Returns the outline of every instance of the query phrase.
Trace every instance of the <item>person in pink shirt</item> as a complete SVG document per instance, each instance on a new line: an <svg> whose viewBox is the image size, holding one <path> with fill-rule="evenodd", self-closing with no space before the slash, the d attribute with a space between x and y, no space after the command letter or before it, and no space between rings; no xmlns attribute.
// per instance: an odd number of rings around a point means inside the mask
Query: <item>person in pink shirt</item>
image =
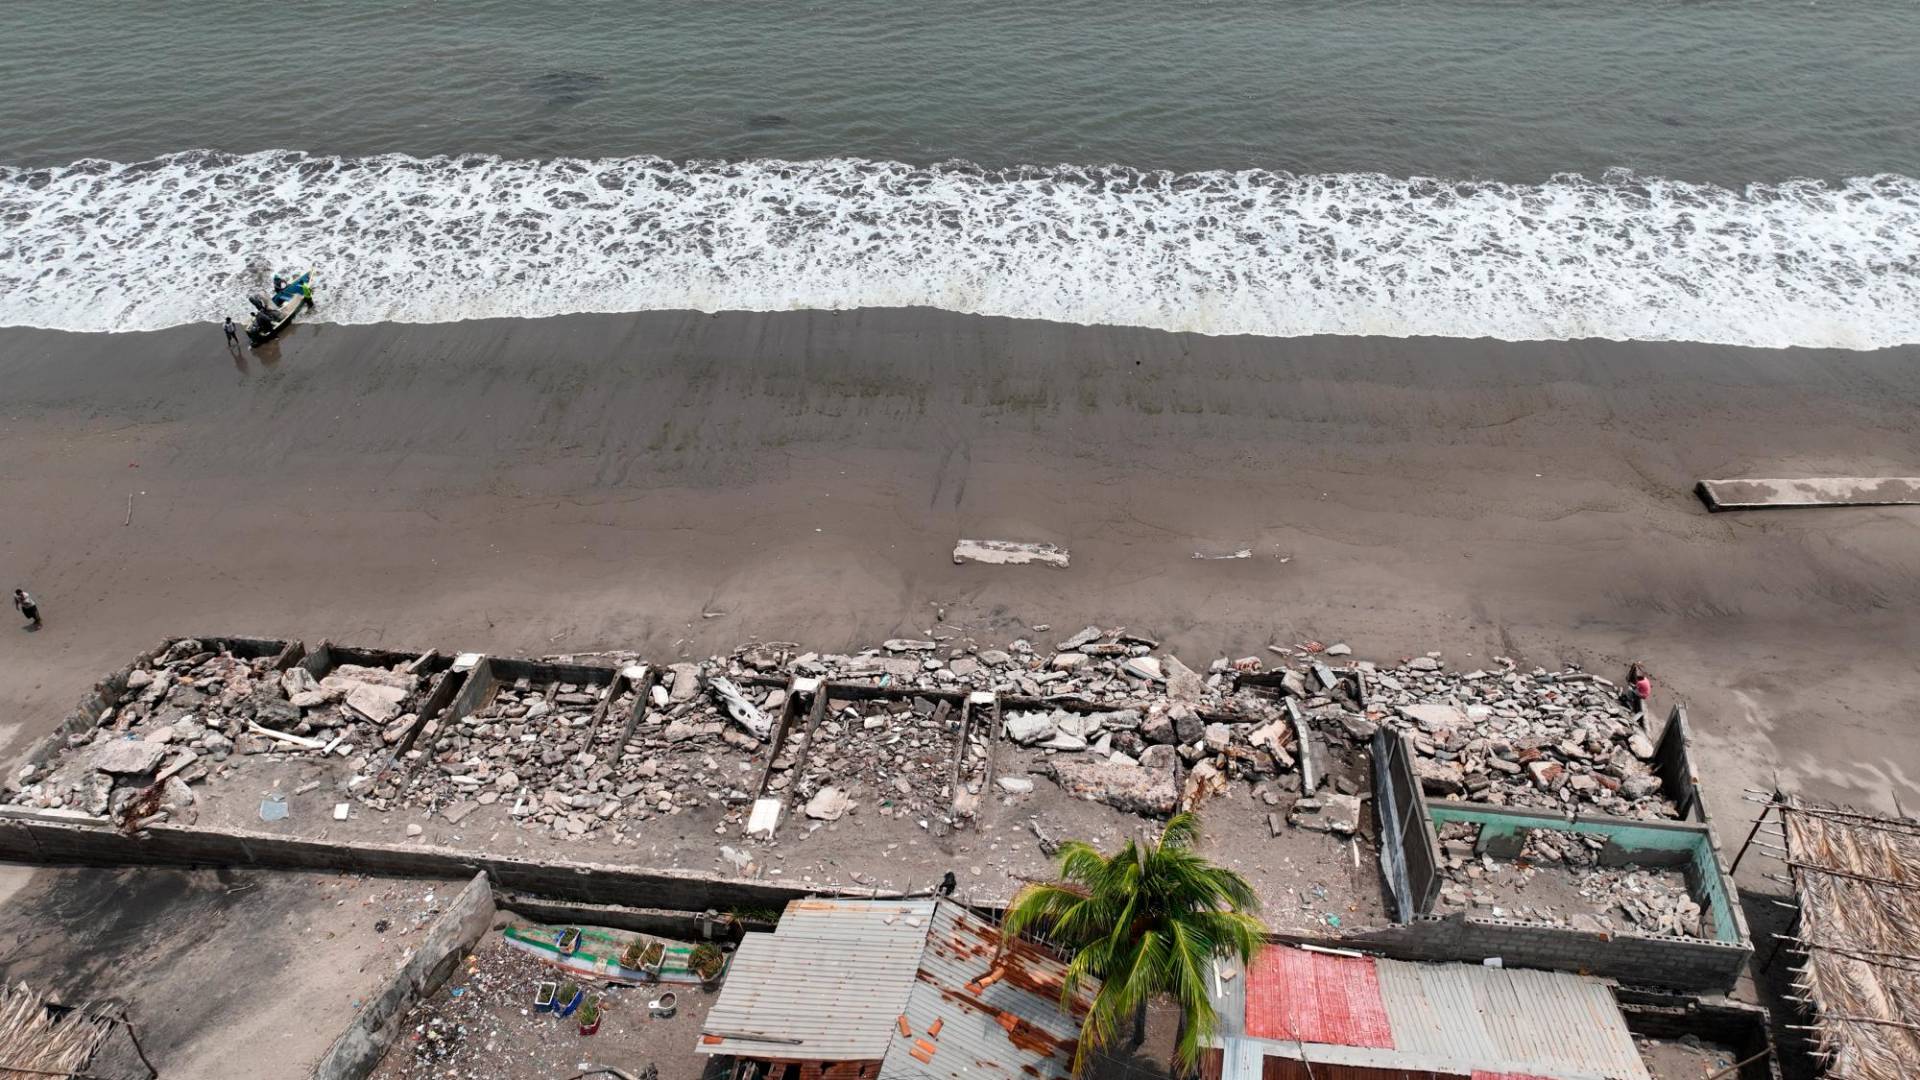
<svg viewBox="0 0 1920 1080"><path fill-rule="evenodd" d="M1649 676L1643 664L1636 661L1631 663L1628 673L1629 688L1622 696L1623 702L1642 712L1646 710L1651 694L1651 685Z"/></svg>

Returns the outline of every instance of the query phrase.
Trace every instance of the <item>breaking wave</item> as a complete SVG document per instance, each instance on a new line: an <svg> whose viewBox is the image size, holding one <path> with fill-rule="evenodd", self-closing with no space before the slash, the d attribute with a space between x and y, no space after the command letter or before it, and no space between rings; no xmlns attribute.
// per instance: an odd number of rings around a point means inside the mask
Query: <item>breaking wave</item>
<svg viewBox="0 0 1920 1080"><path fill-rule="evenodd" d="M341 158L278 151L241 155L194 151L130 165L89 159L59 168L0 168L0 323L77 330L151 329L238 313L268 264L316 268L322 319L344 323L417 322L658 309L737 310L927 306L972 313L1222 334L1434 335L1522 340L1596 338L1867 348L1920 341L1920 181L1898 176L1756 185L1741 190L1615 173L1596 179L1564 175L1541 184L1264 172L1145 172L1117 167L926 167L863 160L676 162L653 158L508 160L490 156Z"/></svg>

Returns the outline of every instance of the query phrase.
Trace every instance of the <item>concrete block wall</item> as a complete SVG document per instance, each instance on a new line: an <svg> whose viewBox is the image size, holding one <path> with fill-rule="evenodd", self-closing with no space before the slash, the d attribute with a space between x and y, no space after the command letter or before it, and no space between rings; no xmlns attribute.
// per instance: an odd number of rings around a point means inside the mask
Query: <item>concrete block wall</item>
<svg viewBox="0 0 1920 1080"><path fill-rule="evenodd" d="M1676 709L1660 742L1662 782L1685 787L1668 790L1689 813L1683 821L1644 821L1580 814L1572 821L1549 812L1430 800L1405 773L1411 773L1404 737L1382 729L1375 736L1374 802L1377 810L1394 807L1395 795L1410 789L1414 808L1393 811L1406 819L1404 828L1381 823L1381 864L1402 919L1402 925L1345 939L1371 948L1386 943L1409 950L1409 959L1478 961L1495 955L1516 966L1591 972L1627 982L1719 993L1733 988L1752 953L1750 935L1715 836L1693 783L1684 711ZM1716 940L1601 933L1503 919L1432 916L1432 895L1419 887L1430 878L1420 868L1439 865L1432 821L1445 815L1510 821L1514 830L1537 827L1609 834L1612 861L1630 861L1631 852L1673 852L1650 860L1684 865L1692 889L1713 912ZM1682 840L1690 852L1678 851Z"/></svg>
<svg viewBox="0 0 1920 1080"><path fill-rule="evenodd" d="M1615 993L1629 1030L1638 1035L1664 1039L1680 1039L1689 1035L1727 1047L1741 1066L1728 1080L1782 1080L1782 1073L1771 1031L1771 1018L1765 1008L1720 997L1705 999L1660 994L1632 988L1618 988Z"/></svg>
<svg viewBox="0 0 1920 1080"><path fill-rule="evenodd" d="M1593 932L1547 925L1453 914L1447 917L1421 916L1401 926L1346 935L1341 944L1384 951L1401 959L1476 962L1497 956L1508 966L1583 972L1632 984L1664 987L1691 992L1721 993L1733 988L1752 953L1750 944Z"/></svg>
<svg viewBox="0 0 1920 1080"><path fill-rule="evenodd" d="M1681 808L1684 817L1707 828L1711 842L1713 866L1702 872L1710 872L1718 877L1718 892L1729 899L1729 906L1741 940L1748 940L1751 934L1742 909L1737 902L1738 890L1727 868L1729 863L1707 802L1701 795L1698 774L1691 757L1691 730L1689 716L1684 706L1676 705L1671 711L1656 749L1654 761L1666 792Z"/></svg>
<svg viewBox="0 0 1920 1080"><path fill-rule="evenodd" d="M394 1041L405 1016L416 1003L434 994L455 971L461 959L491 927L496 909L487 874L479 873L460 891L382 990L367 1001L350 1027L337 1038L312 1073L313 1080L359 1080L371 1074Z"/></svg>

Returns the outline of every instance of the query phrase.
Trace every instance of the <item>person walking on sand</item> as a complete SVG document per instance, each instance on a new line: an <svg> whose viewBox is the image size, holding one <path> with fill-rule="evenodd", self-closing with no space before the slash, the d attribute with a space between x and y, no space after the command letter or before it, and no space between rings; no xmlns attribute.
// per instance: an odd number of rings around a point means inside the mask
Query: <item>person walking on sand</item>
<svg viewBox="0 0 1920 1080"><path fill-rule="evenodd" d="M236 325L229 315L224 320L223 329L226 341L230 345L238 345Z"/></svg>
<svg viewBox="0 0 1920 1080"><path fill-rule="evenodd" d="M35 630L40 628L42 624L36 601L24 589L16 588L13 594L13 605L20 614L29 621L26 629Z"/></svg>

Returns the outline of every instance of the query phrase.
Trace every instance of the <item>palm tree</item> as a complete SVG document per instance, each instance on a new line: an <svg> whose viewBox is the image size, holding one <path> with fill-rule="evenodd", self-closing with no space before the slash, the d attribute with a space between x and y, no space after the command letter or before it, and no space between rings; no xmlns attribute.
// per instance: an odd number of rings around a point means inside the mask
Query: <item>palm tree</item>
<svg viewBox="0 0 1920 1080"><path fill-rule="evenodd" d="M1249 883L1235 872L1212 865L1193 850L1200 836L1198 817L1182 812L1168 820L1158 839L1130 840L1111 857L1082 841L1064 842L1058 855L1059 881L1027 885L1016 895L1007 912L1000 948L1026 930L1036 930L1073 952L1061 993L1064 1008L1089 976L1102 981L1083 1023L1074 1069L1079 1074L1092 1052L1112 1042L1126 1016L1134 1019L1133 1047L1144 1041L1146 1010L1150 1000L1165 995L1178 1002L1183 1020L1175 1052L1175 1066L1188 1071L1197 1064L1202 1039L1214 1030L1217 1018L1209 996L1208 966L1217 958L1234 957L1245 965L1263 943L1264 925L1252 914L1260 904Z"/></svg>

